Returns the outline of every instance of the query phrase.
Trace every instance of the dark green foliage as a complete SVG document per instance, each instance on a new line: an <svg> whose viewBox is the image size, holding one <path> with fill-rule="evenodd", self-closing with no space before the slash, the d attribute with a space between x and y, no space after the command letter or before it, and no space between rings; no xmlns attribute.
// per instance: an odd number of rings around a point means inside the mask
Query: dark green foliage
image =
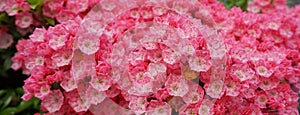
<svg viewBox="0 0 300 115"><path fill-rule="evenodd" d="M37 112L41 112L40 107L40 100L33 98L31 100L27 101L25 101L20 98L23 94L23 89L20 87L13 89L4 89L0 90L0 114L3 115L20 114L25 115L29 115L33 114Z"/></svg>
<svg viewBox="0 0 300 115"><path fill-rule="evenodd" d="M294 7L296 5L300 4L300 0L287 0L287 5L290 7Z"/></svg>
<svg viewBox="0 0 300 115"><path fill-rule="evenodd" d="M251 0L219 0L219 1L224 3L224 6L228 9L230 9L234 6L240 7L243 11L246 11L247 9L248 2Z"/></svg>

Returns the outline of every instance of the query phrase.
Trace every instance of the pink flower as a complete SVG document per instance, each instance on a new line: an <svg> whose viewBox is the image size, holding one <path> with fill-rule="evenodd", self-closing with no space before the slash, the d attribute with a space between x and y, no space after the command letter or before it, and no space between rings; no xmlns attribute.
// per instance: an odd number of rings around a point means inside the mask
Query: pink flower
<svg viewBox="0 0 300 115"><path fill-rule="evenodd" d="M52 84L56 82L60 82L64 79L65 75L66 74L62 71L57 71L53 74L49 75L46 76L46 80L47 84Z"/></svg>
<svg viewBox="0 0 300 115"><path fill-rule="evenodd" d="M23 28L28 28L32 23L33 25L33 18L31 13L24 11L22 12L17 14L16 17L16 22L15 22L18 27Z"/></svg>
<svg viewBox="0 0 300 115"><path fill-rule="evenodd" d="M247 64L234 64L230 67L228 68L230 69L229 72L230 76L232 76L232 78L233 78L240 81L241 82L251 79L254 77L255 73Z"/></svg>
<svg viewBox="0 0 300 115"><path fill-rule="evenodd" d="M162 53L163 61L167 63L172 65L172 64L176 63L179 59L179 54L175 51L173 51L173 50L169 48L162 51Z"/></svg>
<svg viewBox="0 0 300 115"><path fill-rule="evenodd" d="M111 85L111 81L105 77L103 76L98 76L100 77L95 76L91 76L91 78L90 85L94 88L99 91L106 91Z"/></svg>
<svg viewBox="0 0 300 115"><path fill-rule="evenodd" d="M6 49L12 45L13 41L13 36L7 33L5 32L7 32L7 28L1 28L0 33L1 38L0 39L0 49Z"/></svg>
<svg viewBox="0 0 300 115"><path fill-rule="evenodd" d="M132 99L129 104L128 107L132 110L137 114L141 114L145 112L146 112L146 108L148 104L147 99L146 101L146 97L137 97L133 99Z"/></svg>
<svg viewBox="0 0 300 115"><path fill-rule="evenodd" d="M147 55L148 53L147 58L148 59L153 62L155 63L159 62L163 59L162 56L162 51L158 49L156 50L152 50L146 52L148 52Z"/></svg>
<svg viewBox="0 0 300 115"><path fill-rule="evenodd" d="M255 95L255 88L251 87L243 87L240 91L241 95L246 98L251 98L255 97L256 93Z"/></svg>
<svg viewBox="0 0 300 115"><path fill-rule="evenodd" d="M61 87L67 92L71 91L77 88L77 85L73 77L71 77L69 72L65 72L64 75L64 79L60 84Z"/></svg>
<svg viewBox="0 0 300 115"><path fill-rule="evenodd" d="M147 70L149 71L147 71L152 79L156 77L157 75L161 74L166 73L167 68L166 67L164 64L160 63L150 63L148 66Z"/></svg>
<svg viewBox="0 0 300 115"><path fill-rule="evenodd" d="M255 104L259 106L261 108L266 108L266 105L268 100L267 95L266 96L264 92L257 92L257 94L255 98Z"/></svg>
<svg viewBox="0 0 300 115"><path fill-rule="evenodd" d="M72 35L75 35L77 33L80 26L80 22L82 21L81 17L77 16L78 17L75 17L71 20L66 20L62 23L65 27L68 32Z"/></svg>
<svg viewBox="0 0 300 115"><path fill-rule="evenodd" d="M34 95L27 90L28 89L22 88L24 89L24 93L22 97L21 96L22 99L27 101L30 100L33 96Z"/></svg>
<svg viewBox="0 0 300 115"><path fill-rule="evenodd" d="M11 66L11 67L13 70L17 70L21 68L23 65L24 64L23 59L24 58L21 54L17 53L14 55L15 56L11 58L11 59L13 63Z"/></svg>
<svg viewBox="0 0 300 115"><path fill-rule="evenodd" d="M116 87L118 86L112 86L108 89L110 90L105 91L105 92L107 96L108 97L112 98L118 96L120 94L121 90Z"/></svg>
<svg viewBox="0 0 300 115"><path fill-rule="evenodd" d="M233 79L228 78L228 80L225 80L226 91L226 95L229 96L234 96L234 97L239 95L240 94L241 86L240 82L232 80Z"/></svg>
<svg viewBox="0 0 300 115"><path fill-rule="evenodd" d="M46 66L45 66L40 65L36 66L32 69L31 74L33 76L44 76L52 73L52 69L46 67Z"/></svg>
<svg viewBox="0 0 300 115"><path fill-rule="evenodd" d="M258 60L255 65L256 65L255 69L257 74L264 77L269 77L273 74L274 70L273 67L274 69L275 64L272 62L268 61Z"/></svg>
<svg viewBox="0 0 300 115"><path fill-rule="evenodd" d="M49 41L48 43L50 47L54 50L57 50L66 45L66 41L68 40L69 36L69 34L63 25L57 25L54 27L49 27L47 36L49 37Z"/></svg>
<svg viewBox="0 0 300 115"><path fill-rule="evenodd" d="M96 63L99 63L95 66L97 67L95 68L97 72L97 75L106 76L108 76L108 72L111 71L112 68L107 62L103 61L99 61Z"/></svg>
<svg viewBox="0 0 300 115"><path fill-rule="evenodd" d="M212 115L213 113L213 104L210 100L206 99L203 100L203 101L198 110L198 114L201 115Z"/></svg>
<svg viewBox="0 0 300 115"><path fill-rule="evenodd" d="M59 23L63 23L69 21L70 20L74 20L76 16L77 15L73 12L68 10L61 10L56 16L56 18Z"/></svg>
<svg viewBox="0 0 300 115"><path fill-rule="evenodd" d="M65 97L68 101L68 102L72 108L73 108L75 112L79 112L86 111L88 110L88 106L87 106L86 102L84 102L84 101L80 96L77 91L78 90L73 90L73 91L66 93L64 93ZM86 101L88 100L84 100Z"/></svg>
<svg viewBox="0 0 300 115"><path fill-rule="evenodd" d="M44 107L51 113L52 113L59 110L63 104L64 97L61 91L57 90L52 91L43 101L42 99L42 103L41 103L43 107Z"/></svg>
<svg viewBox="0 0 300 115"><path fill-rule="evenodd" d="M228 110L225 106L225 105L229 104L225 102L228 100L221 98L223 99L217 100L216 100L214 104L213 113L219 115L227 113L226 112L227 110L228 112ZM224 98L226 98L225 96ZM230 108L229 110L230 111Z"/></svg>
<svg viewBox="0 0 300 115"><path fill-rule="evenodd" d="M142 83L137 82L133 82L131 87L128 91L129 94L140 96L146 96L152 93L153 91L153 86L152 82Z"/></svg>
<svg viewBox="0 0 300 115"><path fill-rule="evenodd" d="M63 9L63 5L65 2L65 0L50 0L52 1L47 1L44 3L43 4L43 15L44 15L48 17L54 18L57 14L58 12L59 14L59 11Z"/></svg>
<svg viewBox="0 0 300 115"><path fill-rule="evenodd" d="M191 115L199 113L198 112L198 105L194 105L190 104L192 105L186 105L182 106L179 110L179 115Z"/></svg>
<svg viewBox="0 0 300 115"><path fill-rule="evenodd" d="M204 96L204 91L202 87L201 87L197 84L193 82L189 81L188 83L190 88L188 93L186 94L182 97L185 103L187 104L191 104L200 103L202 100Z"/></svg>
<svg viewBox="0 0 300 115"><path fill-rule="evenodd" d="M170 75L169 74L168 79L165 84L170 95L174 96L178 96L182 97L186 94L188 93L189 89L189 87L186 80L181 76L175 75Z"/></svg>
<svg viewBox="0 0 300 115"><path fill-rule="evenodd" d="M212 80L211 78L211 82L209 84L205 84L204 88L206 92L206 94L213 98L221 98L223 96L225 89L224 85L224 81L220 80Z"/></svg>
<svg viewBox="0 0 300 115"><path fill-rule="evenodd" d="M84 34L79 36L78 39L78 44L77 44L80 50L84 53L89 55L92 54L96 53L99 49L100 43L99 38L98 38L92 34L86 33Z"/></svg>
<svg viewBox="0 0 300 115"><path fill-rule="evenodd" d="M86 0L68 0L66 4L66 8L71 11L77 14L81 12L84 12L88 7L88 2L90 1Z"/></svg>
<svg viewBox="0 0 300 115"><path fill-rule="evenodd" d="M25 65L26 69L30 70L31 71L35 66L44 65L45 61L44 57L40 56L36 56L34 57L33 57L29 59L24 60Z"/></svg>
<svg viewBox="0 0 300 115"><path fill-rule="evenodd" d="M88 0L89 7L95 6L96 4L100 2L100 0Z"/></svg>
<svg viewBox="0 0 300 115"><path fill-rule="evenodd" d="M17 43L16 47L19 52L23 52L21 54L24 56L30 56L34 54L35 54L35 50L36 48L33 42L29 40L21 39L19 40L18 41L18 45Z"/></svg>
<svg viewBox="0 0 300 115"><path fill-rule="evenodd" d="M44 42L46 40L46 36L45 36L47 32L48 31L44 28L36 28L33 33L33 35L32 33L29 37L31 41L32 40L34 42Z"/></svg>
<svg viewBox="0 0 300 115"><path fill-rule="evenodd" d="M7 12L9 16L16 16L14 15L18 14L18 10L15 9L22 9L24 11L29 11L30 9L29 3L25 1L15 0L3 0L2 2L1 0L0 7L0 11L2 10L3 12L3 10Z"/></svg>
<svg viewBox="0 0 300 115"><path fill-rule="evenodd" d="M161 88L163 89L159 89L155 92L153 97L154 97L160 101L167 99L167 97L171 96L170 95L167 91L167 89L165 88Z"/></svg>
<svg viewBox="0 0 300 115"><path fill-rule="evenodd" d="M209 58L209 54L205 51L199 51L199 55L201 56L192 57L188 59L188 62L191 69L192 70L199 72L205 72L209 70L212 64L211 60Z"/></svg>
<svg viewBox="0 0 300 115"><path fill-rule="evenodd" d="M88 97L88 100L86 100L90 102L89 103L96 105L102 102L106 97L106 96L105 92L102 92L97 90L92 87L90 87L86 90L85 94L86 92L86 97Z"/></svg>
<svg viewBox="0 0 300 115"><path fill-rule="evenodd" d="M129 60L130 64L133 64L131 65L135 66L139 63L144 61L146 57L146 51L142 49L138 49L136 50L135 50L131 52L130 52L129 56Z"/></svg>
<svg viewBox="0 0 300 115"><path fill-rule="evenodd" d="M261 80L260 84L259 82L259 87L264 90L269 90L274 88L278 86L277 85L281 82L280 81L277 77L276 79L276 76L270 76L270 78L266 79L268 78L260 78Z"/></svg>
<svg viewBox="0 0 300 115"><path fill-rule="evenodd" d="M146 37L142 39L141 38L140 42L143 47L148 50L153 50L158 48L159 46L157 42L156 43L157 39L156 38L150 37Z"/></svg>
<svg viewBox="0 0 300 115"><path fill-rule="evenodd" d="M35 47L40 50L37 51L37 53L38 55L47 56L51 55L53 53L53 49L50 47L48 43L47 43L44 42L39 44Z"/></svg>
<svg viewBox="0 0 300 115"><path fill-rule="evenodd" d="M49 95L51 91L50 88L50 86L48 85L43 85L40 87L40 91L35 93L35 95L34 96L40 99L43 99Z"/></svg>
<svg viewBox="0 0 300 115"><path fill-rule="evenodd" d="M7 0L4 0L0 2L0 12L4 11L6 7L5 5L6 5Z"/></svg>
<svg viewBox="0 0 300 115"><path fill-rule="evenodd" d="M65 66L65 65L69 65L73 56L73 53L71 49L64 49L66 48L59 50L52 54L51 58L54 64L58 67Z"/></svg>
<svg viewBox="0 0 300 115"><path fill-rule="evenodd" d="M148 105L146 115L170 115L172 111L171 112L171 108L170 105L165 102L158 101L154 100L152 100L151 102L150 100L149 107Z"/></svg>
<svg viewBox="0 0 300 115"><path fill-rule="evenodd" d="M253 104L249 105L251 106L245 107L247 108L243 111L245 111L244 114L252 114L259 115L263 115L262 111L260 109L257 105Z"/></svg>
<svg viewBox="0 0 300 115"><path fill-rule="evenodd" d="M133 82L136 82L140 84L146 84L152 81L154 79L152 78L151 77L150 73L140 72L134 75L131 75L130 77Z"/></svg>
<svg viewBox="0 0 300 115"><path fill-rule="evenodd" d="M141 72L145 72L147 68L148 64L147 62L139 62L141 63L137 63L137 65L131 65L130 63L129 68L129 72L131 76L129 77L133 78L136 77L134 76Z"/></svg>

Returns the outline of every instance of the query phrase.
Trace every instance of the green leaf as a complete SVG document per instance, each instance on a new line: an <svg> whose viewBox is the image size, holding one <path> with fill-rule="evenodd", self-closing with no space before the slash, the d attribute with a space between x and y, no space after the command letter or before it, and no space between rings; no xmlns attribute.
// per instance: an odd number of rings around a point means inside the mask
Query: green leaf
<svg viewBox="0 0 300 115"><path fill-rule="evenodd" d="M0 53L1 53L6 51L4 49L0 49Z"/></svg>
<svg viewBox="0 0 300 115"><path fill-rule="evenodd" d="M235 3L237 6L243 6L247 0L240 0Z"/></svg>
<svg viewBox="0 0 300 115"><path fill-rule="evenodd" d="M55 19L45 17L44 19L48 22L46 23L48 23L53 26L54 24L55 26Z"/></svg>
<svg viewBox="0 0 300 115"><path fill-rule="evenodd" d="M299 4L300 4L300 0L287 0L286 2L289 7L293 7ZM272 1L273 3L273 0Z"/></svg>
<svg viewBox="0 0 300 115"><path fill-rule="evenodd" d="M15 89L15 92L19 95L23 95L24 93L23 89L21 88L23 87L19 87Z"/></svg>
<svg viewBox="0 0 300 115"><path fill-rule="evenodd" d="M0 21L8 22L7 21L9 20L8 16L5 12L1 12L3 13L0 13Z"/></svg>
<svg viewBox="0 0 300 115"><path fill-rule="evenodd" d="M14 36L13 37L18 39L22 38L22 35L18 32L16 28L11 26L8 31L10 32L8 33L12 33L10 34Z"/></svg>
<svg viewBox="0 0 300 115"><path fill-rule="evenodd" d="M17 109L15 108L17 107L8 107L10 108L5 108L4 110L0 112L1 115L10 115L15 114Z"/></svg>
<svg viewBox="0 0 300 115"><path fill-rule="evenodd" d="M40 109L40 100L36 98L35 97L33 104L33 108L38 109L36 110Z"/></svg>
<svg viewBox="0 0 300 115"><path fill-rule="evenodd" d="M31 9L35 9L43 4L43 0L26 0L29 2Z"/></svg>
<svg viewBox="0 0 300 115"><path fill-rule="evenodd" d="M224 6L229 10L230 9L234 6L240 7L242 10L246 11L247 9L248 1L250 0L219 0L217 1L223 2Z"/></svg>
<svg viewBox="0 0 300 115"><path fill-rule="evenodd" d="M242 10L246 11L247 10L248 0L240 0L236 2L236 6L240 7Z"/></svg>
<svg viewBox="0 0 300 115"><path fill-rule="evenodd" d="M6 99L5 100L3 107L7 107L11 102L13 97L13 95L8 95Z"/></svg>
<svg viewBox="0 0 300 115"><path fill-rule="evenodd" d="M2 109L8 106L10 103L14 95L12 94L14 93L13 90L9 89L7 89L6 92L5 96L2 98L1 99L0 106L1 104L0 109Z"/></svg>
<svg viewBox="0 0 300 115"><path fill-rule="evenodd" d="M12 8L11 11L13 11L18 10L16 11L20 10L23 10L23 8Z"/></svg>
<svg viewBox="0 0 300 115"><path fill-rule="evenodd" d="M0 101L0 111L2 107L3 108L5 108L1 105L4 105L5 101L4 99L5 97L5 93L8 91L6 90L1 90L0 93L0 98L1 96Z"/></svg>
<svg viewBox="0 0 300 115"><path fill-rule="evenodd" d="M223 5L227 8L226 9L230 10L234 5L230 3L226 4Z"/></svg>
<svg viewBox="0 0 300 115"><path fill-rule="evenodd" d="M0 90L0 97L6 93L6 90Z"/></svg>
<svg viewBox="0 0 300 115"><path fill-rule="evenodd" d="M15 114L23 111L31 107L37 99L35 98L33 98L28 101L23 101L16 107L10 107L3 109L0 113L0 115L6 115Z"/></svg>
<svg viewBox="0 0 300 115"><path fill-rule="evenodd" d="M4 68L3 66L4 71L6 71L11 68L12 62L10 58L6 58L4 62Z"/></svg>

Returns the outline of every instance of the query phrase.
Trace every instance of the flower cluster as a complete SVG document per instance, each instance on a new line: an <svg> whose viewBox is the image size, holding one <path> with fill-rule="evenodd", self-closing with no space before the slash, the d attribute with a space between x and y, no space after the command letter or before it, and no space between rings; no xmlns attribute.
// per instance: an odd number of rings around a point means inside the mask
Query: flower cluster
<svg viewBox="0 0 300 115"><path fill-rule="evenodd" d="M111 114L111 112L123 114L170 115L173 109L181 115L192 114L208 115L213 114L254 114L261 115L266 113L298 115L298 93L300 93L300 52L300 32L300 7L289 8L280 2L268 0L261 2L254 1L250 7L261 7L260 14L256 12L243 12L238 7L228 10L220 3L215 0L190 1L174 0L87 0L73 0L67 1L54 0L44 2L43 10L47 12L46 16L54 17L61 23L47 29L43 28L36 28L28 40L19 40L17 47L18 51L12 59L13 63L12 68L16 70L22 68L23 72L30 75L23 86L25 93L22 98L27 101L34 96L42 100L42 109L51 114L65 114L75 112L82 114ZM274 4L281 4L281 7L272 7ZM96 5L87 13L87 8ZM28 23L22 23L19 27L28 25ZM25 12L22 16L28 16Z"/></svg>
<svg viewBox="0 0 300 115"><path fill-rule="evenodd" d="M0 49L6 49L12 45L13 41L13 36L7 33L8 29L9 28L1 28L0 31L0 37L1 35L0 42Z"/></svg>
<svg viewBox="0 0 300 115"><path fill-rule="evenodd" d="M12 45L13 41L9 34L6 34L7 28L6 26L11 27L16 26L16 31L25 37L28 33L32 33L32 31L37 27L53 25L57 22L60 23L68 23L67 20L76 20L76 17L84 17L89 10L96 4L101 0L0 0L0 13L1 17L0 21L4 23L0 22L1 30L1 36L3 36L1 40L0 49L6 49ZM12 18L13 19L13 23L10 22Z"/></svg>
<svg viewBox="0 0 300 115"><path fill-rule="evenodd" d="M56 19L60 24L69 20L73 20L78 16L83 16L87 13L84 13L90 10L94 5L100 1L101 0L1 0L0 3L0 12L6 12L8 16L14 16L15 18L15 22L16 26L20 29L29 29L29 28L34 26L36 27L40 26L42 22L46 19L46 21L50 20L54 21L50 18Z"/></svg>

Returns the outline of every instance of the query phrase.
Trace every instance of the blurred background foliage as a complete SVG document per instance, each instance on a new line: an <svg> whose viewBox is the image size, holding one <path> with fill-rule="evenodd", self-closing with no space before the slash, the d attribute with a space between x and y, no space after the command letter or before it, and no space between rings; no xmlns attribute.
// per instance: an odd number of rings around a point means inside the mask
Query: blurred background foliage
<svg viewBox="0 0 300 115"><path fill-rule="evenodd" d="M22 39L26 39L30 33L23 35L19 33L15 25L14 21L15 21L14 17L10 17L4 12L0 12L0 28L7 27L9 31L7 32L14 36L14 42L12 46L7 49L0 49L0 115L8 115L12 114L27 115L31 115L35 113L43 113L40 109L40 102L37 98L33 98L28 101L24 101L20 98L23 94L23 90L22 88L24 81L28 76L22 74L22 70L15 71L10 68L12 63L11 58L16 51L16 45L18 40ZM235 6L239 7L246 12L248 3L252 0L220 0L218 1L223 2L226 8L230 9ZM43 0L27 0L30 4L32 11L33 12L43 13L41 11ZM47 27L55 24L56 21L53 19L45 17L39 17L44 20L42 20L42 26ZM287 3L290 7L292 7L300 3L300 0L288 0ZM300 106L299 109L300 112ZM300 93L299 96L300 98ZM300 100L299 101L300 104Z"/></svg>
<svg viewBox="0 0 300 115"><path fill-rule="evenodd" d="M28 38L28 35L23 35L18 32L16 27L14 23L14 17L9 17L6 13L2 12L0 15L0 27L7 27L8 29L8 33L12 35L13 35L14 41L12 45L7 49L0 49L0 115L20 114L21 115L31 115L37 112L40 112L40 102L38 99L34 98L28 101L24 101L20 98L23 94L23 90L22 87L24 83L24 80L29 77L25 75L23 75L21 70L15 71L10 68L12 64L11 57L13 57L15 52L16 52L16 47L15 47L19 39Z"/></svg>
<svg viewBox="0 0 300 115"><path fill-rule="evenodd" d="M252 0L219 0L217 1L223 2L225 7L228 9L230 9L235 6L239 7L244 11L248 10L247 9L248 2Z"/></svg>
<svg viewBox="0 0 300 115"><path fill-rule="evenodd" d="M43 113L40 109L40 100L36 98L32 98L31 100L27 101L22 100L21 97L24 93L22 87L24 83L24 80L28 78L28 76L24 75L21 70L15 71L11 68L12 63L11 59L16 51L16 45L19 39L27 39L33 29L33 27L28 28L31 30L23 30L29 32L25 33L19 33L20 29L17 28L15 24L15 17L8 16L8 14L4 12L0 12L0 28L4 27L8 28L8 33L12 35L14 42L9 48L5 49L0 49L0 115L10 115L14 114L19 115L32 115L35 113ZM42 10L42 6L43 0L26 0L30 5L32 13L36 13L40 14L38 18L42 19L41 22L41 26L48 27L55 24L55 20L50 18L44 17L41 16ZM14 9L17 10L23 10L21 9Z"/></svg>

